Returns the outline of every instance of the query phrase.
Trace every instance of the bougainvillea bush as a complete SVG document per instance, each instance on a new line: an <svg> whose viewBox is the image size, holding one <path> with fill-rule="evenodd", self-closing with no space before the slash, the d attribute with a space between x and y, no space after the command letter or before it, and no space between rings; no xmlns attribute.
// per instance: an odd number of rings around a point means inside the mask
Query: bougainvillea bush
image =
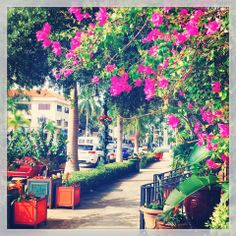
<svg viewBox="0 0 236 236"><path fill-rule="evenodd" d="M60 83L68 83L68 81L82 81L87 85L87 89L97 88L101 91L107 89L111 97L117 98L121 96L129 98L127 102L136 100L137 96L131 97L133 91L141 88L139 95L145 97L146 103L157 98L162 101L156 108L166 115L168 124L174 129L176 129L180 139L185 142L196 140L198 146L205 145L211 153L210 158L205 163L207 168L216 169L225 166L229 160L229 87L228 74L229 52L228 33L229 15L228 8L135 8L85 8L71 7L63 16L71 20L71 25L68 24L68 30L58 31L56 27L52 28L50 22L46 22L36 33L37 39L45 49L51 52L49 60L53 68L50 76ZM79 78L81 71L92 71L93 75L86 78Z"/></svg>

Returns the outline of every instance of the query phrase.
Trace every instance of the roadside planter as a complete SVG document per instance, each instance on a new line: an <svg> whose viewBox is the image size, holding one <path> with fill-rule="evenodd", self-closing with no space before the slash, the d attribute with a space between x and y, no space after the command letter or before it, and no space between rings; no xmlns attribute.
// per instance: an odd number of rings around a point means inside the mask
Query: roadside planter
<svg viewBox="0 0 236 236"><path fill-rule="evenodd" d="M73 186L61 186L57 187L56 192L56 207L70 207L73 209L78 205L80 204L80 187L79 185L75 186L77 185Z"/></svg>
<svg viewBox="0 0 236 236"><path fill-rule="evenodd" d="M49 178L39 177L28 179L27 184L28 189L28 193L35 195L37 197L46 197L47 201L47 205L50 209L51 208L55 207L56 195L56 189L57 187L62 185L62 179L63 178L54 176L54 178L52 177Z"/></svg>
<svg viewBox="0 0 236 236"><path fill-rule="evenodd" d="M21 201L15 201L14 204L14 225L26 225L36 227L40 224L42 223L46 224L47 220L47 202L46 198L36 199L38 198L34 198L26 200L27 199L25 199Z"/></svg>
<svg viewBox="0 0 236 236"><path fill-rule="evenodd" d="M163 213L163 210L157 209L152 209L142 206L140 209L140 211L144 214L145 228L150 229L155 229L156 227L156 218L158 215Z"/></svg>
<svg viewBox="0 0 236 236"><path fill-rule="evenodd" d="M13 207L12 202L15 200L19 197L19 193L17 188L14 188L7 191L7 228L12 228L13 226L13 218L14 220L13 211Z"/></svg>

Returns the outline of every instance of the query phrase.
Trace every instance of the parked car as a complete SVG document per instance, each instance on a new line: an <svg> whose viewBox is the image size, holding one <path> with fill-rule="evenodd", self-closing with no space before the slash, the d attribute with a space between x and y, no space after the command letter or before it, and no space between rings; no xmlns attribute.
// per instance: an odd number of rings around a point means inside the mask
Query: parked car
<svg viewBox="0 0 236 236"><path fill-rule="evenodd" d="M78 142L78 159L79 163L83 163L91 165L96 166L98 165L100 161L106 162L106 161L104 157L104 153L102 149L99 144L99 139L96 137L79 137Z"/></svg>
<svg viewBox="0 0 236 236"><path fill-rule="evenodd" d="M116 159L116 148L117 148L115 143L109 143L107 146L108 153L107 156L109 162L114 162Z"/></svg>

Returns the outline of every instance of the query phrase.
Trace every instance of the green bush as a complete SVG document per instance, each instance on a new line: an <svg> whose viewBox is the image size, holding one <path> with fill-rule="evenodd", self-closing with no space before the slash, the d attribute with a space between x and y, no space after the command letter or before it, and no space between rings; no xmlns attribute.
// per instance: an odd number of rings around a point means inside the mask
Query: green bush
<svg viewBox="0 0 236 236"><path fill-rule="evenodd" d="M78 183L80 183L82 193L87 192L91 189L95 188L114 181L115 180L133 173L137 173L137 171L135 167L135 162L129 161L121 163L114 163L103 165L91 170L85 171L76 171L71 173L68 180L69 184Z"/></svg>
<svg viewBox="0 0 236 236"><path fill-rule="evenodd" d="M175 147L173 151L174 155L173 154L173 159L172 168L175 169L188 164L188 160L190 156L190 154L194 147L195 143L195 142L191 143L181 143L176 146Z"/></svg>

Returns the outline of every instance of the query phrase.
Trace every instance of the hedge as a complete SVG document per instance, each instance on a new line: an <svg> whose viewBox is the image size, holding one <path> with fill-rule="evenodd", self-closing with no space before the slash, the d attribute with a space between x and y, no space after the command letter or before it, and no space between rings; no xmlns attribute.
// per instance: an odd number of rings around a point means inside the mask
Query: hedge
<svg viewBox="0 0 236 236"><path fill-rule="evenodd" d="M155 158L153 158L153 155L149 155L147 154L141 158L140 168L141 166L141 168L145 168L149 166L151 164L155 162Z"/></svg>
<svg viewBox="0 0 236 236"><path fill-rule="evenodd" d="M100 166L94 169L86 171L76 171L71 173L68 180L69 184L78 183L80 183L81 189L81 193L88 192L89 190L108 183L112 182L117 179L127 176L133 173L137 173L136 167L134 162L128 161L127 162L117 163L105 164L107 165Z"/></svg>

